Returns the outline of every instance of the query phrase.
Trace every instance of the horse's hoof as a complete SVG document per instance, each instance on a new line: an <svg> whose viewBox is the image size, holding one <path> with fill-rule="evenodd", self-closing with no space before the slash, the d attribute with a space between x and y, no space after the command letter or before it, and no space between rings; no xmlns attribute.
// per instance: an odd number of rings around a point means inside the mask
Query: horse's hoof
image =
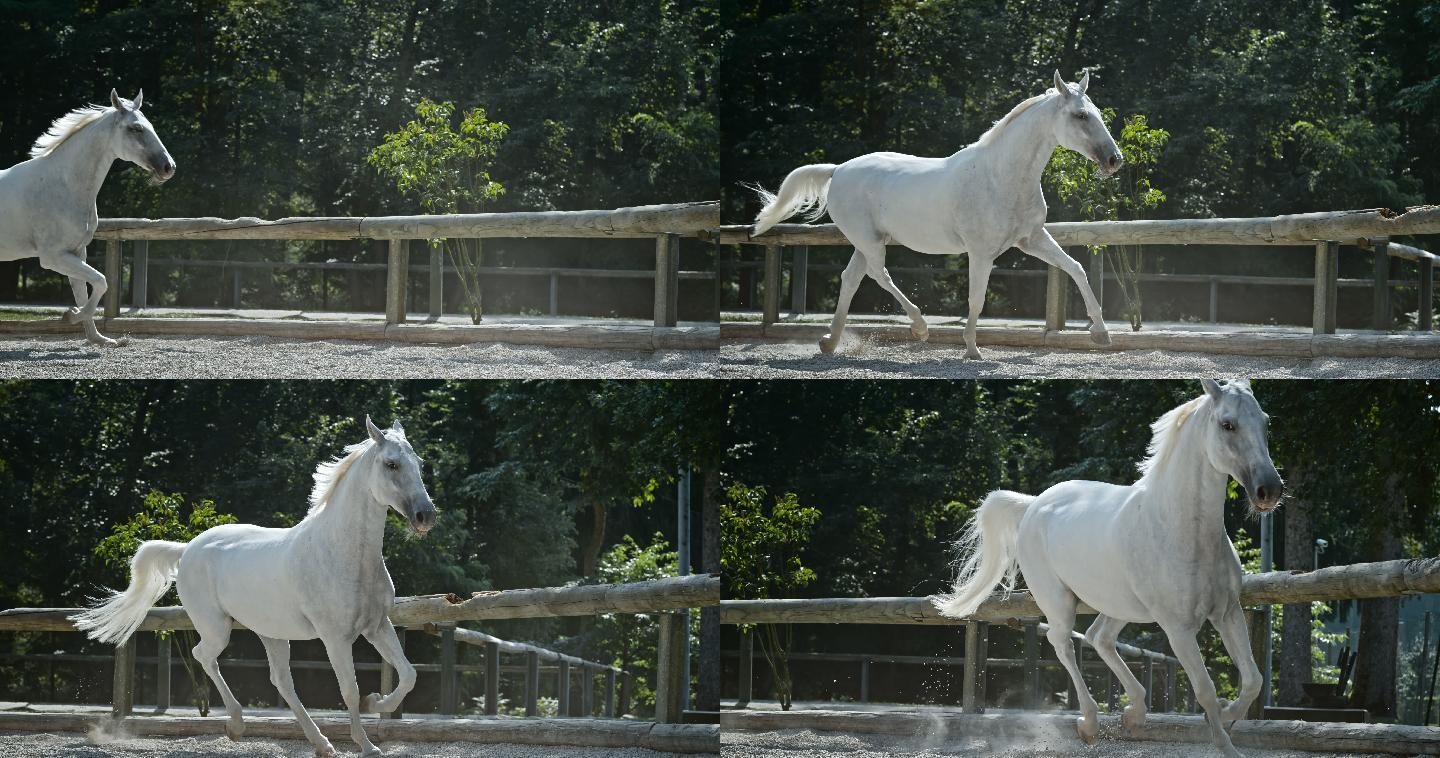
<svg viewBox="0 0 1440 758"><path fill-rule="evenodd" d="M225 731L228 738L233 741L240 741L244 734L246 729L245 725L243 721L235 721L231 720L226 722Z"/></svg>
<svg viewBox="0 0 1440 758"><path fill-rule="evenodd" d="M62 315L63 320L68 323L75 324L81 322L80 314L81 310L77 307L73 307L66 310Z"/></svg>
<svg viewBox="0 0 1440 758"><path fill-rule="evenodd" d="M374 713L378 712L377 706L382 697L379 693L371 693L363 698L358 709L362 713Z"/></svg>
<svg viewBox="0 0 1440 758"><path fill-rule="evenodd" d="M1090 328L1091 339L1094 344L1103 346L1107 346L1111 344L1111 339L1105 326L1101 325L1095 325Z"/></svg>
<svg viewBox="0 0 1440 758"><path fill-rule="evenodd" d="M332 758L336 755L333 746L326 744L315 749L315 754L317 758Z"/></svg>
<svg viewBox="0 0 1440 758"><path fill-rule="evenodd" d="M371 745L370 749L362 751L359 758L372 758L380 756L383 756L383 752L377 747Z"/></svg>
<svg viewBox="0 0 1440 758"><path fill-rule="evenodd" d="M117 347L125 345L128 341L122 341L109 338L98 334L87 336L87 340L91 343L104 348L108 348Z"/></svg>
<svg viewBox="0 0 1440 758"><path fill-rule="evenodd" d="M1122 727L1128 732L1132 734L1138 734L1145 724L1146 714L1145 710L1134 705L1130 705L1125 708L1122 715Z"/></svg>
<svg viewBox="0 0 1440 758"><path fill-rule="evenodd" d="M821 338L818 343L821 351L828 354L833 353L838 345L839 341L838 337L833 337L827 334L827 335Z"/></svg>
<svg viewBox="0 0 1440 758"><path fill-rule="evenodd" d="M973 347L968 347L964 356L968 359L979 360L983 358L979 350Z"/></svg>
<svg viewBox="0 0 1440 758"><path fill-rule="evenodd" d="M911 333L913 338L921 342L927 342L929 335L928 325L923 322L916 324L912 324Z"/></svg>
<svg viewBox="0 0 1440 758"><path fill-rule="evenodd" d="M1098 723L1092 722L1088 722L1083 716L1076 721L1076 731L1081 740L1088 745L1093 745L1097 743L1098 729Z"/></svg>

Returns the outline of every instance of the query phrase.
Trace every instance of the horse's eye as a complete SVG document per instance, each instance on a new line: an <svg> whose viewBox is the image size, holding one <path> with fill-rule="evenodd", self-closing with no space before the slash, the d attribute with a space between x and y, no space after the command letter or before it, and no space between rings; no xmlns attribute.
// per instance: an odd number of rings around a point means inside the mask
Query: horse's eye
<svg viewBox="0 0 1440 758"><path fill-rule="evenodd" d="M137 124L133 124L127 127L128 131L135 133L139 133L143 132L143 128Z"/></svg>
<svg viewBox="0 0 1440 758"><path fill-rule="evenodd" d="M398 463L394 461L386 461L385 463L386 467L390 469L395 470L399 468Z"/></svg>
<svg viewBox="0 0 1440 758"><path fill-rule="evenodd" d="M1227 431L1235 431L1235 426L1232 422L1228 421L1222 421L1220 424L1222 428Z"/></svg>
<svg viewBox="0 0 1440 758"><path fill-rule="evenodd" d="M1083 111L1074 113L1074 117L1078 120L1084 121L1088 118L1088 114Z"/></svg>

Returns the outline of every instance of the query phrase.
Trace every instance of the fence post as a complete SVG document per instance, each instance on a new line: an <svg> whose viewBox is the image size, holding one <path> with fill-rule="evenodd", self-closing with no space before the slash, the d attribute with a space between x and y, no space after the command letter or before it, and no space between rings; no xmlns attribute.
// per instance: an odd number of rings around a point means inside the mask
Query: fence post
<svg viewBox="0 0 1440 758"><path fill-rule="evenodd" d="M1177 671L1175 659L1167 657L1165 664L1165 683L1166 687L1165 702L1167 712L1177 712L1176 703Z"/></svg>
<svg viewBox="0 0 1440 758"><path fill-rule="evenodd" d="M455 716L457 711L458 689L456 666L456 653L455 627L452 623L440 627L441 663L440 699L439 708L441 716Z"/></svg>
<svg viewBox="0 0 1440 758"><path fill-rule="evenodd" d="M388 247L386 298L386 324L404 324L406 315L406 287L408 276L408 240L390 239Z"/></svg>
<svg viewBox="0 0 1440 758"><path fill-rule="evenodd" d="M567 658L561 657L558 663L557 710L557 717L570 717L570 679L569 662Z"/></svg>
<svg viewBox="0 0 1440 758"><path fill-rule="evenodd" d="M1041 707L1040 697L1038 624L1034 622L1024 624L1024 701L1026 710L1035 710Z"/></svg>
<svg viewBox="0 0 1440 758"><path fill-rule="evenodd" d="M1218 323L1218 295L1219 283L1217 277L1212 276L1209 280L1209 320L1211 324Z"/></svg>
<svg viewBox="0 0 1440 758"><path fill-rule="evenodd" d="M778 321L780 296L781 264L782 246L778 244L767 244L765 248L762 325L768 326Z"/></svg>
<svg viewBox="0 0 1440 758"><path fill-rule="evenodd" d="M526 689L525 702L525 716L530 717L538 716L539 666L539 657L537 652L532 650L526 652L526 666L525 685Z"/></svg>
<svg viewBox="0 0 1440 758"><path fill-rule="evenodd" d="M617 677L615 669L609 667L606 672L604 711L605 718L615 718L616 681Z"/></svg>
<svg viewBox="0 0 1440 758"><path fill-rule="evenodd" d="M808 245L793 246L794 254L791 277L791 312L797 314L802 314L806 313L808 275Z"/></svg>
<svg viewBox="0 0 1440 758"><path fill-rule="evenodd" d="M656 691L656 723L681 723L680 705L682 700L683 653L685 628L680 614L665 612L659 616L659 638Z"/></svg>
<svg viewBox="0 0 1440 758"><path fill-rule="evenodd" d="M439 321L443 315L444 297L444 250L442 245L441 247L431 247L429 255L429 318L434 321Z"/></svg>
<svg viewBox="0 0 1440 758"><path fill-rule="evenodd" d="M237 266L232 268L232 277L231 282L232 286L231 299L231 307L237 309L241 306L242 288L242 276L244 269Z"/></svg>
<svg viewBox="0 0 1440 758"><path fill-rule="evenodd" d="M628 672L621 672L620 677L620 698L617 715L622 717L630 712L631 701L633 690L633 675Z"/></svg>
<svg viewBox="0 0 1440 758"><path fill-rule="evenodd" d="M869 703L870 677L870 668L871 662L868 658L861 660L860 683L860 695L859 702L864 703Z"/></svg>
<svg viewBox="0 0 1440 758"><path fill-rule="evenodd" d="M1153 659L1147 656L1144 660L1146 665L1144 686L1146 694L1146 704L1147 710L1153 710L1155 705L1156 699L1154 695L1154 663Z"/></svg>
<svg viewBox="0 0 1440 758"><path fill-rule="evenodd" d="M1434 258L1426 256L1419 259L1419 319L1418 328L1422 331L1430 331L1433 327L1433 293L1434 283L1433 278Z"/></svg>
<svg viewBox="0 0 1440 758"><path fill-rule="evenodd" d="M740 645L738 663L738 687L736 708L747 708L753 696L754 631L742 631L740 635Z"/></svg>
<svg viewBox="0 0 1440 758"><path fill-rule="evenodd" d="M148 304L148 240L137 240L132 243L134 254L131 278L132 289L131 298L132 309L139 310L146 308Z"/></svg>
<svg viewBox="0 0 1440 758"><path fill-rule="evenodd" d="M1104 305L1104 251L1090 254L1091 262L1089 280L1103 313Z"/></svg>
<svg viewBox="0 0 1440 758"><path fill-rule="evenodd" d="M104 318L109 319L118 317L120 304L122 269L121 250L121 242L117 239L108 239L106 245L105 274L107 290L104 296Z"/></svg>
<svg viewBox="0 0 1440 758"><path fill-rule="evenodd" d="M1262 667L1262 681L1268 678L1264 675L1263 668L1265 659L1265 647L1269 641L1269 615L1264 608L1255 608L1245 611L1247 623L1249 630L1251 653L1254 658ZM1245 718L1254 719L1263 718L1265 702L1265 693L1263 692L1255 700Z"/></svg>
<svg viewBox="0 0 1440 758"><path fill-rule="evenodd" d="M981 651L979 626L982 622L968 620L965 625L964 658L962 688L962 709L968 713L981 713L979 699L979 683L982 676L980 660Z"/></svg>
<svg viewBox="0 0 1440 758"><path fill-rule="evenodd" d="M1373 328L1378 331L1387 331L1391 330L1390 295L1389 286L1390 264L1388 252L1388 237L1372 239L1375 259L1374 266L1374 301Z"/></svg>
<svg viewBox="0 0 1440 758"><path fill-rule="evenodd" d="M124 718L130 716L133 710L134 697L136 645L136 637L132 635L123 643L116 646L113 677L112 715L116 718Z"/></svg>
<svg viewBox="0 0 1440 758"><path fill-rule="evenodd" d="M583 663L580 667L581 681L581 717L590 718L594 716L594 673L591 666Z"/></svg>
<svg viewBox="0 0 1440 758"><path fill-rule="evenodd" d="M550 316L558 316L558 284L559 276L553 273L548 276L549 292L549 304L548 312Z"/></svg>
<svg viewBox="0 0 1440 758"><path fill-rule="evenodd" d="M1068 298L1068 279L1062 270L1054 266L1047 266L1047 273L1045 319L1045 330L1050 331L1059 331L1065 329L1066 319L1066 310Z"/></svg>
<svg viewBox="0 0 1440 758"><path fill-rule="evenodd" d="M500 672L500 650L498 645L490 644L485 646L485 714L492 716L498 715Z"/></svg>
<svg viewBox="0 0 1440 758"><path fill-rule="evenodd" d="M1334 334L1336 330L1336 316L1338 296L1338 259L1339 243L1335 241L1320 241L1316 243L1313 294L1312 333L1317 335L1322 334Z"/></svg>
<svg viewBox="0 0 1440 758"><path fill-rule="evenodd" d="M171 705L171 638L166 634L157 632L157 669L156 714L164 714Z"/></svg>
<svg viewBox="0 0 1440 758"><path fill-rule="evenodd" d="M659 327L672 327L678 324L679 236L674 234L663 234L656 237L656 260L654 286L654 326Z"/></svg>

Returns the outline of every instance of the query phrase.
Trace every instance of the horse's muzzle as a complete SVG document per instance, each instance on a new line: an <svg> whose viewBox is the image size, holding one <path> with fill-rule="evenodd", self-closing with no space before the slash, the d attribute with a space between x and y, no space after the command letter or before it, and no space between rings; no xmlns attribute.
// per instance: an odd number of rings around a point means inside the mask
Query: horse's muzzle
<svg viewBox="0 0 1440 758"><path fill-rule="evenodd" d="M1252 507L1258 512L1267 513L1276 509L1280 504L1285 489L1283 481L1277 473L1262 477L1251 486L1246 488L1249 495Z"/></svg>
<svg viewBox="0 0 1440 758"><path fill-rule="evenodd" d="M168 181L176 173L177 167L173 159L166 157L154 163L151 172L156 179L161 183Z"/></svg>
<svg viewBox="0 0 1440 758"><path fill-rule="evenodd" d="M437 510L431 505L413 511L409 519L410 525L414 530L422 534L428 533L435 525L437 518Z"/></svg>

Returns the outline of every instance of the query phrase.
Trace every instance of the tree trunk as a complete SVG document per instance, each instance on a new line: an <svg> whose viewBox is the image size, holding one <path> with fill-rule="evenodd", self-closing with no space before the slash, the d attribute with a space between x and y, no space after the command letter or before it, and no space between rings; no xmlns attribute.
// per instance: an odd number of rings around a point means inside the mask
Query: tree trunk
<svg viewBox="0 0 1440 758"><path fill-rule="evenodd" d="M1312 637L1311 630L1311 603L1284 605L1279 677L1279 706L1299 706L1303 696L1302 684L1313 682L1313 662L1311 656ZM1314 537L1310 501L1298 498L1287 503L1283 513L1284 523L1285 568L1289 570L1309 571L1315 568L1313 551ZM1299 476L1292 476L1292 482L1298 483Z"/></svg>
<svg viewBox="0 0 1440 758"><path fill-rule="evenodd" d="M718 711L720 707L721 668L720 647L721 628L718 606L701 608L700 641L700 659L697 698L697 705L701 711ZM701 546L701 568L705 573L720 573L719 478L717 467L706 467L701 474L702 527Z"/></svg>
<svg viewBox="0 0 1440 758"><path fill-rule="evenodd" d="M1400 598L1378 598L1360 601L1360 628L1352 699L1355 706L1368 710L1373 718L1383 721L1393 721L1397 714L1397 652ZM1386 512L1376 519L1365 561L1393 560L1403 557L1401 540L1397 530L1405 511L1404 495L1399 486L1400 474L1392 474L1387 479L1385 500L1381 503Z"/></svg>
<svg viewBox="0 0 1440 758"><path fill-rule="evenodd" d="M591 500L589 503L592 516L592 527L590 535L582 550L581 559L581 576L589 577L594 575L598 558L604 543L606 529L607 513L605 506L602 502Z"/></svg>

